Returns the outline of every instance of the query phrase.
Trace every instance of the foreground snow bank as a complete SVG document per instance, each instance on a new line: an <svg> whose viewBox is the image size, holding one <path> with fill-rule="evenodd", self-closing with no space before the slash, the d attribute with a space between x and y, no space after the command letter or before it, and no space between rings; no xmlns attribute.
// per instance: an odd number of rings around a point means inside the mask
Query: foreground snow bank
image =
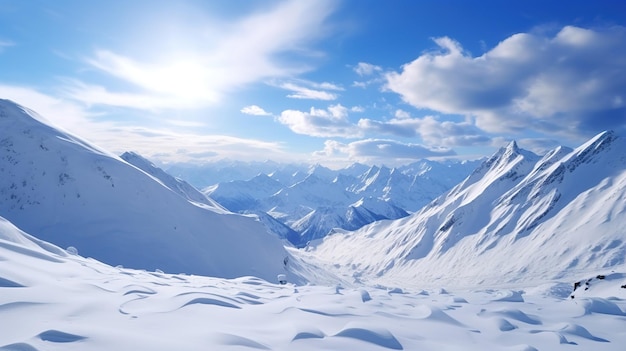
<svg viewBox="0 0 626 351"><path fill-rule="evenodd" d="M254 277L244 277L230 280L197 276L167 274L116 268L75 255L65 254L63 250L24 236L8 223L0 223L0 334L0 350L185 350L321 350L435 350L452 349L475 350L495 349L502 350L621 350L626 342L626 289L619 288L625 275L615 274L595 283L571 300L572 284L555 282L530 288L453 290L439 289L406 291L402 288L322 286L277 285Z"/></svg>

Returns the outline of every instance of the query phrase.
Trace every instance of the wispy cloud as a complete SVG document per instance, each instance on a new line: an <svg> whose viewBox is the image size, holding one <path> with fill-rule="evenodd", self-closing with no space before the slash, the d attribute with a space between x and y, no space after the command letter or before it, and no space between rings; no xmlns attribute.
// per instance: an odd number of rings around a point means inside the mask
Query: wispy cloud
<svg viewBox="0 0 626 351"><path fill-rule="evenodd" d="M382 67L368 63L363 62L359 62L356 66L353 67L353 70L360 76L368 76L373 74L377 72L381 72L382 71Z"/></svg>
<svg viewBox="0 0 626 351"><path fill-rule="evenodd" d="M89 124L89 121L94 115L86 110L83 106L42 93L30 87L0 84L0 97L11 100L38 113L48 121L57 126L72 126L78 130L81 130Z"/></svg>
<svg viewBox="0 0 626 351"><path fill-rule="evenodd" d="M260 140L239 138L225 135L213 135L177 132L170 128L164 129L140 127L132 127L116 126L111 128L109 132L114 132L120 140L126 141L110 149L118 154L130 150L135 151L147 157L163 163L188 163L200 164L227 158L250 161L264 159L271 155L277 159L287 159L291 157L280 142L269 142Z"/></svg>
<svg viewBox="0 0 626 351"><path fill-rule="evenodd" d="M147 92L128 92L110 91L107 87L100 85L88 84L78 80L70 79L63 79L64 85L59 89L62 96L65 98L77 101L89 107L100 105L129 108L144 110L155 111L168 108L189 108L197 105L196 101L183 96L179 97L165 94L158 94Z"/></svg>
<svg viewBox="0 0 626 351"><path fill-rule="evenodd" d="M15 43L11 41L7 40L0 39L0 53L1 53L7 48L15 45Z"/></svg>
<svg viewBox="0 0 626 351"><path fill-rule="evenodd" d="M246 106L239 111L245 114L259 116L271 116L272 114L266 111L262 108L256 105L248 105L250 106Z"/></svg>
<svg viewBox="0 0 626 351"><path fill-rule="evenodd" d="M273 81L268 84L292 92L286 96L289 98L328 101L336 100L339 96L337 92L344 91L344 88L334 83L326 82L319 83L301 79L293 79L286 81Z"/></svg>
<svg viewBox="0 0 626 351"><path fill-rule="evenodd" d="M434 40L441 50L426 53L402 67L401 71L386 74L386 88L401 95L404 100L417 108L428 109L448 114L475 115L477 127L490 132L513 132L529 130L573 136L588 135L603 129L622 129L626 124L626 61L619 58L626 57L626 27L613 27L593 30L567 26L552 36L536 33L522 33L511 36L480 57L473 57L464 50L460 43L445 37Z"/></svg>
<svg viewBox="0 0 626 351"><path fill-rule="evenodd" d="M368 63L363 62L359 62L357 65L352 67L352 70L359 76L364 78L367 77L367 80L359 81L354 81L352 84L353 87L362 88L364 89L371 85L377 84L378 85L384 83L385 81L382 76L383 72L382 67Z"/></svg>
<svg viewBox="0 0 626 351"><path fill-rule="evenodd" d="M218 135L189 132L191 126L197 129L203 124L186 121L165 121L163 126L146 127L135 124L128 119L119 123L109 118L104 119L85 109L83 105L64 99L55 98L28 87L5 85L0 85L0 96L14 101L38 113L47 121L56 126L65 126L67 130L115 154L120 154L126 151L135 151L149 158L163 162L192 162L196 164L225 158L248 160L266 159L269 154L277 160L291 160L299 155L292 155L283 143Z"/></svg>
<svg viewBox="0 0 626 351"><path fill-rule="evenodd" d="M291 83L284 83L279 86L284 89L293 92L286 97L297 99L303 99L320 100L327 101L336 100L338 96L336 93L332 93L327 91L312 89Z"/></svg>
<svg viewBox="0 0 626 351"><path fill-rule="evenodd" d="M218 102L223 94L248 84L271 78L286 77L312 69L307 62L314 54L306 45L326 34L325 21L333 10L334 2L326 0L283 1L269 10L252 14L229 25L208 27L204 24L188 29L185 41L194 43L193 49L164 55L152 59L140 58L107 49L96 50L86 61L91 67L115 77L129 85L126 91L112 86L98 86L88 82L82 84L93 89L84 95L74 91L73 97L91 104L114 105L130 105L130 107L143 108L147 103L136 104L128 101L128 97L143 97L145 101L161 100L160 104L151 105L162 108L198 107ZM214 33L212 43L207 44L206 32ZM291 60L285 61L286 54L290 54ZM306 92L298 94L306 96Z"/></svg>

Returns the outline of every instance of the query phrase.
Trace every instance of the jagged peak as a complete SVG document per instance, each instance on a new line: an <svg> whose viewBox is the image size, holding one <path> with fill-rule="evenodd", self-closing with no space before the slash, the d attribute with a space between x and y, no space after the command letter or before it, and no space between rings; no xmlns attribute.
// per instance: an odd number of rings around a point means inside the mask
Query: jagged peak
<svg viewBox="0 0 626 351"><path fill-rule="evenodd" d="M514 153L519 153L519 148L516 141L514 140L512 140L505 148L507 152Z"/></svg>
<svg viewBox="0 0 626 351"><path fill-rule="evenodd" d="M574 150L566 160L567 166L570 171L582 164L591 162L598 157L605 154L606 150L611 149L615 141L619 139L618 135L613 130L609 130L600 133L579 147ZM623 147L616 148L621 152Z"/></svg>
<svg viewBox="0 0 626 351"><path fill-rule="evenodd" d="M598 134L585 143L575 150L578 155L586 150L599 149L609 145L618 137L616 133L612 130L607 130Z"/></svg>

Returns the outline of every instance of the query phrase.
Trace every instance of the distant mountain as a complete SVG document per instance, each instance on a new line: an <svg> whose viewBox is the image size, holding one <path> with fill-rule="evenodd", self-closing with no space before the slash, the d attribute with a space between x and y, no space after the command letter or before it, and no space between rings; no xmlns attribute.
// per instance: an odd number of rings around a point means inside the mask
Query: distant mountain
<svg viewBox="0 0 626 351"><path fill-rule="evenodd" d="M180 179L184 179L198 189L202 189L220 183L241 180L248 180L260 174L264 174L271 175L273 179L286 184L290 184L302 180L308 173L309 165L286 164L278 163L272 161L258 162L248 162L229 160L221 160L216 162L203 165L177 164L171 164L163 168L166 172Z"/></svg>
<svg viewBox="0 0 626 351"><path fill-rule="evenodd" d="M290 177L278 171L267 174L261 173L248 180L237 180L221 183L205 188L203 192L233 212L265 212L293 229L301 235L290 242L301 247L311 240L317 239L325 236L334 228L353 230L378 220L401 218L417 210L462 180L478 165L481 161L448 162L444 163L424 160L399 168L392 168L355 164L344 169L333 170L317 165L309 166L304 177L302 172L293 173ZM273 179L278 175L281 180Z"/></svg>
<svg viewBox="0 0 626 351"><path fill-rule="evenodd" d="M620 266L626 262L626 144L624 138L607 130L574 150L562 146L541 157L521 149L513 142L495 153L463 181L416 213L398 220L373 223L358 230L329 236L307 248L319 258L345 270L343 274L381 284L393 284L402 280L421 281L425 284L454 285L457 280L471 279L477 283L506 283L531 279L538 281Z"/></svg>
<svg viewBox="0 0 626 351"><path fill-rule="evenodd" d="M230 213L176 179L169 178L137 155L128 154L124 157L138 165L137 167L75 136L55 128L34 112L6 100L0 101L0 215L25 231L41 239L63 247L74 246L85 256L90 256L110 264L176 273L182 272L223 277L251 275L275 281L276 273L284 273L284 260L288 254L279 239L269 233L257 218Z"/></svg>

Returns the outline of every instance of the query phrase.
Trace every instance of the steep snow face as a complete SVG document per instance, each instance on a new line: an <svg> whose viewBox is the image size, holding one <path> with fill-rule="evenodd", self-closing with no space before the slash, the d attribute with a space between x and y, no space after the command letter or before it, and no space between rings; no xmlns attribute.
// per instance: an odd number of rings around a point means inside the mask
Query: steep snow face
<svg viewBox="0 0 626 351"><path fill-rule="evenodd" d="M427 284L444 284L453 285L457 282L472 280L478 283L500 283L531 279L547 279L626 264L626 172L626 141L611 132L604 132L575 149L558 148L542 158L520 149L513 143L501 149L461 183L414 215L399 220L374 223L356 231L328 237L323 242L308 248L316 255L351 275L383 284L391 284L406 280Z"/></svg>
<svg viewBox="0 0 626 351"><path fill-rule="evenodd" d="M208 206L212 210L216 212L229 212L224 207L185 181L174 177L155 165L151 162L135 152L126 152L119 157L155 178L171 190L192 202Z"/></svg>
<svg viewBox="0 0 626 351"><path fill-rule="evenodd" d="M117 157L78 138L46 124L35 113L9 101L1 100L0 106L0 215L36 237L63 247L74 246L83 254L111 264L151 270L160 269L169 272L182 272L227 277L253 275L268 279L275 279L276 274L284 271L283 259L288 255L278 239L268 233L257 219L226 213L216 207L194 204L160 181Z"/></svg>

